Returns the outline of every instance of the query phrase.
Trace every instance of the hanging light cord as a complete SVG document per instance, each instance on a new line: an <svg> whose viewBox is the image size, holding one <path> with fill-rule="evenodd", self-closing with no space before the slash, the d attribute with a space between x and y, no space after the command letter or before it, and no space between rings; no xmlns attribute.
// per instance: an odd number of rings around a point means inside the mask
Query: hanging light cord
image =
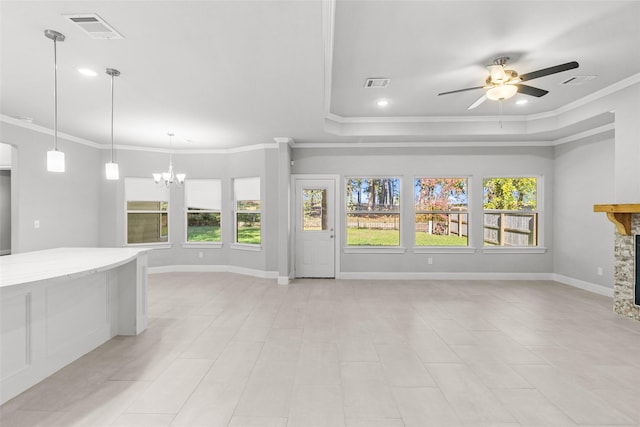
<svg viewBox="0 0 640 427"><path fill-rule="evenodd" d="M57 47L56 49L57 43L57 37L55 36L53 37L54 51L54 150L57 151L58 126L58 122L57 118L58 112L57 87Z"/></svg>
<svg viewBox="0 0 640 427"><path fill-rule="evenodd" d="M109 76L111 76L111 163L113 163L114 153L114 130L113 132L114 126L113 127L114 121L114 75L113 73Z"/></svg>

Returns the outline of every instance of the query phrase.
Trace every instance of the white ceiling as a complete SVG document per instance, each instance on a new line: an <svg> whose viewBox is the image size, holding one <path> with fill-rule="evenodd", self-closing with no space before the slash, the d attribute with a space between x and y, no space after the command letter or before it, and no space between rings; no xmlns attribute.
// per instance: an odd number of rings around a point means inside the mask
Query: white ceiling
<svg viewBox="0 0 640 427"><path fill-rule="evenodd" d="M115 79L115 144L148 147L168 147L167 132L175 132L174 148L223 149L273 142L273 137L289 137L299 143L396 142L492 140L525 141L556 138L613 120L609 117L595 117L592 122L536 133L501 132L495 120L499 103L488 100L472 111L466 108L482 95L482 89L437 97L440 92L482 85L487 75L486 65L499 56L510 56L509 67L521 74L575 60L581 68L527 82L550 92L540 99L519 94L503 103L502 118L507 124L531 115L554 111L640 72L640 1L384 1L318 0L258 1L5 1L0 2L1 28L1 114L10 117L31 117L35 124L53 129L53 43L42 34L46 28L62 32L67 39L58 45L59 131L100 144L110 144L110 81L104 70L110 67L122 71ZM124 40L93 40L62 15L95 12L124 36ZM456 132L456 120L491 122L492 129L479 132ZM385 89L364 89L364 80L369 77L389 77L392 83ZM560 85L566 78L594 74L597 78L581 86ZM88 79L75 71L78 66L92 67L100 75ZM380 98L389 99L390 105L382 110L374 102ZM514 104L521 97L531 101L522 107ZM395 123L391 128L379 126L385 123Z"/></svg>

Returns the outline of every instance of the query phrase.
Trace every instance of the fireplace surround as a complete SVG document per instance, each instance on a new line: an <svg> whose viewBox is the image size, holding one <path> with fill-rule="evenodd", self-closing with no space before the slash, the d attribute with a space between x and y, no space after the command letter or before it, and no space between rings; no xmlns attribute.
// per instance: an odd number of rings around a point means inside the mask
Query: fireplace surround
<svg viewBox="0 0 640 427"><path fill-rule="evenodd" d="M616 226L614 253L615 257L614 272L614 310L617 314L640 321L640 204L594 205L594 212L606 212L608 217Z"/></svg>

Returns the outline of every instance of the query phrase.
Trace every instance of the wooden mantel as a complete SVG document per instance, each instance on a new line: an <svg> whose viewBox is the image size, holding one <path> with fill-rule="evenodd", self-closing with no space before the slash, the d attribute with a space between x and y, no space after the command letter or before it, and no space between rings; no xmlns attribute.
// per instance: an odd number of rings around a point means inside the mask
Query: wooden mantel
<svg viewBox="0 0 640 427"><path fill-rule="evenodd" d="M609 220L614 223L619 234L624 235L630 235L631 231L631 220L632 214L640 214L640 204L601 204L597 205L594 205L594 212L606 212Z"/></svg>

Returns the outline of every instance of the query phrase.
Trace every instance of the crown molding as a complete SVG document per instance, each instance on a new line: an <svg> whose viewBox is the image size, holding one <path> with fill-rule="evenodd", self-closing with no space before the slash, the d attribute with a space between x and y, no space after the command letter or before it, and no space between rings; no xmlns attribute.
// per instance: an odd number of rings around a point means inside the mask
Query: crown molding
<svg viewBox="0 0 640 427"><path fill-rule="evenodd" d="M9 124L31 130L36 132L54 136L54 130L22 120L2 114L0 114L0 121ZM101 144L85 139L61 132L58 132L58 137L69 141L99 149L103 148ZM105 148L112 148L109 146Z"/></svg>
<svg viewBox="0 0 640 427"><path fill-rule="evenodd" d="M151 147L124 145L115 144L114 148L118 150L138 151L171 154L230 154L243 152L278 148L278 142L267 143L224 149L167 149ZM54 131L43 126L30 123L0 113L0 121L9 124L52 136L54 135ZM89 140L61 132L58 132L58 137L65 140L98 149L103 150L110 150L111 146L94 142Z"/></svg>
<svg viewBox="0 0 640 427"><path fill-rule="evenodd" d="M413 141L397 142L326 142L328 143L317 142L307 143L294 141L291 145L292 148L304 149L323 148L433 148L443 148L504 147L541 147L556 146L581 140L590 137L614 131L616 126L613 122L608 124L597 127L569 136L551 140L513 141L458 141L454 142L440 141L431 141L417 142Z"/></svg>

